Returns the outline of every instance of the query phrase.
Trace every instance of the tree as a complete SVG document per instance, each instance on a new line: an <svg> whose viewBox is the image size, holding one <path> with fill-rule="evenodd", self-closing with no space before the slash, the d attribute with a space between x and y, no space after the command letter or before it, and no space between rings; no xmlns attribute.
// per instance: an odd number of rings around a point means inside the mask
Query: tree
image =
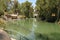
<svg viewBox="0 0 60 40"><path fill-rule="evenodd" d="M47 12L46 8L47 10L48 6L49 8L47 0L37 0L36 3L36 11L38 11L39 17L40 17L44 19L45 19Z"/></svg>
<svg viewBox="0 0 60 40"><path fill-rule="evenodd" d="M10 0L0 0L0 15L4 14L4 11L7 11L8 7L8 2L10 2Z"/></svg>
<svg viewBox="0 0 60 40"><path fill-rule="evenodd" d="M37 0L36 3L36 8L39 12L39 14L40 18L44 18L48 19L52 18L50 19L57 18L55 19L53 20L55 20L58 18L59 19L58 15L59 17L59 11L58 11L60 7L58 6L60 1L60 0ZM56 14L55 15L53 18L52 14ZM57 9L57 7L58 7L58 8Z"/></svg>
<svg viewBox="0 0 60 40"><path fill-rule="evenodd" d="M27 1L21 4L21 11L25 16L29 18L30 17L33 15L33 10L32 3L31 3Z"/></svg>

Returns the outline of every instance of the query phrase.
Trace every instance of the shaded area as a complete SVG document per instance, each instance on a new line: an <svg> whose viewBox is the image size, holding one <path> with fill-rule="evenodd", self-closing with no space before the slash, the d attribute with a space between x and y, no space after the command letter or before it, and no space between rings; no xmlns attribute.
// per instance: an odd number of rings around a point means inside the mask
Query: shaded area
<svg viewBox="0 0 60 40"><path fill-rule="evenodd" d="M36 40L60 40L60 33L56 33L46 34L37 33L36 36Z"/></svg>

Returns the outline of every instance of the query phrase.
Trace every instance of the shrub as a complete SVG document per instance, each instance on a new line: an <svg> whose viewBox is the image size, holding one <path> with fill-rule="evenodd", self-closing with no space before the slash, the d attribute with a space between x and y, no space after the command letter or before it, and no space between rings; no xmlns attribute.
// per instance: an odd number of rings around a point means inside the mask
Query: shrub
<svg viewBox="0 0 60 40"><path fill-rule="evenodd" d="M5 14L4 13L4 12L0 10L0 16Z"/></svg>
<svg viewBox="0 0 60 40"><path fill-rule="evenodd" d="M0 28L5 28L6 24L6 23L1 17L0 19Z"/></svg>

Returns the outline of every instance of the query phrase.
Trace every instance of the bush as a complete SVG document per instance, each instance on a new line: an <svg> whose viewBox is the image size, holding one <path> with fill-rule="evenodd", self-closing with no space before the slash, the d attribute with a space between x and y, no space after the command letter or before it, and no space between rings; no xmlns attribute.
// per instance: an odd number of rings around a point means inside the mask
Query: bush
<svg viewBox="0 0 60 40"><path fill-rule="evenodd" d="M0 10L0 16L5 14L4 13L4 12Z"/></svg>
<svg viewBox="0 0 60 40"><path fill-rule="evenodd" d="M14 12L11 10L7 12L9 13L7 14L12 14Z"/></svg>
<svg viewBox="0 0 60 40"><path fill-rule="evenodd" d="M5 28L6 24L6 23L1 17L0 19L0 28Z"/></svg>

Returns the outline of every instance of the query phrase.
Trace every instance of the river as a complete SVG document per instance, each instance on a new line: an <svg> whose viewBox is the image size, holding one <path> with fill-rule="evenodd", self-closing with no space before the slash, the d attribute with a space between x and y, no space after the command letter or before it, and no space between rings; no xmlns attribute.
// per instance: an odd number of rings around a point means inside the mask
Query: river
<svg viewBox="0 0 60 40"><path fill-rule="evenodd" d="M7 25L6 30L10 31L8 32L10 36L18 40L60 40L60 25L56 23L50 23L42 21L38 21L34 18L30 18L32 19L22 19L16 20L8 21L6 25L6 27Z"/></svg>

